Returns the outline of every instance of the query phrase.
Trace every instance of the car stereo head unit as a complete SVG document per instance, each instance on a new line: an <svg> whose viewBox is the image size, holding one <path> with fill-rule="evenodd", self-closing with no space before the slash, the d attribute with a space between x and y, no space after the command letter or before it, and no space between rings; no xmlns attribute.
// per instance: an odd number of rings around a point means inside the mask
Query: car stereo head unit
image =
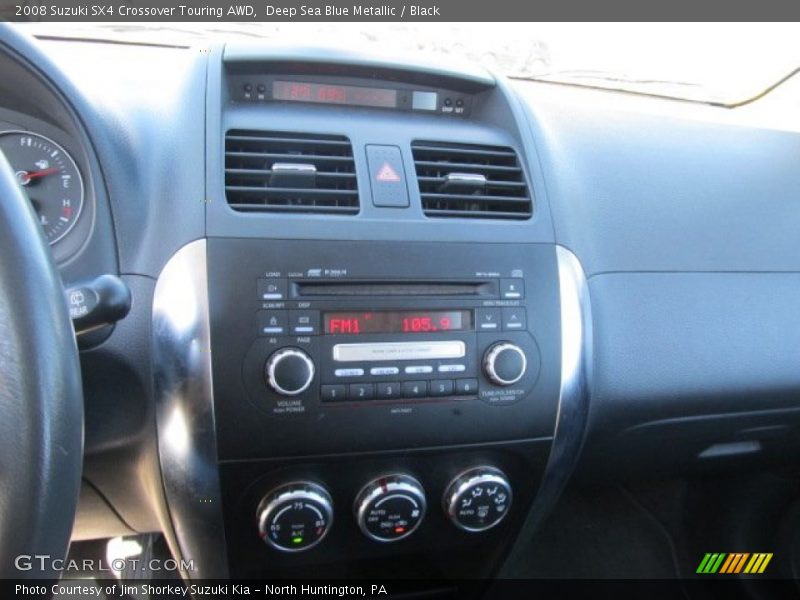
<svg viewBox="0 0 800 600"><path fill-rule="evenodd" d="M366 253L358 242L284 242L216 240L210 274L216 300L214 339L215 382L224 398L233 395L236 400L219 402L222 411L244 400L263 418L296 420L301 431L318 427L322 437L313 441L324 445L341 432L332 433L335 422L348 430L366 418L371 427L359 433L358 443L365 443L388 423L372 423L367 414L406 415L405 424L414 426L413 436L436 432L435 420L422 423L422 412L448 410L451 416L474 414L489 437L495 420L519 410L520 414L556 409L554 404L533 400L538 385L557 387L558 337L557 286L539 284L555 274L555 259L549 251L532 245L401 244L370 243ZM542 349L556 344L547 361ZM244 398L236 397L235 389L244 389ZM280 429L288 436L293 426Z"/></svg>

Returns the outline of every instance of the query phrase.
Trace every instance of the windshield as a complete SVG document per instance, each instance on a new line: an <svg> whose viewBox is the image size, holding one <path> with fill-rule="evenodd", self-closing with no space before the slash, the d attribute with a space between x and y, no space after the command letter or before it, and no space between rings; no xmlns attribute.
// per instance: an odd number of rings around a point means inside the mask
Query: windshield
<svg viewBox="0 0 800 600"><path fill-rule="evenodd" d="M223 41L246 40L297 46L324 46L433 61L448 59L477 62L491 70L512 77L540 79L728 104L752 99L800 67L800 25L789 23L761 24L658 23L590 24L509 23L262 23L153 23L39 23L19 25L35 35L191 46Z"/></svg>

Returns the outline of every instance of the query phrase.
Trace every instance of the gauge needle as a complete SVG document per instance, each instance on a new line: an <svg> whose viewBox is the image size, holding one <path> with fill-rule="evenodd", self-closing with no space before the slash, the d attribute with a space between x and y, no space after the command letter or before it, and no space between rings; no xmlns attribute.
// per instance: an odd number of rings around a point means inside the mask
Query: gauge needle
<svg viewBox="0 0 800 600"><path fill-rule="evenodd" d="M44 177L57 172L60 170L57 166L45 169L31 172L25 171L18 171L16 174L19 183L24 186L29 184L32 180Z"/></svg>
<svg viewBox="0 0 800 600"><path fill-rule="evenodd" d="M27 174L27 178L30 179L40 178L57 172L60 170L58 167L51 167L51 168L40 170L41 171L29 172Z"/></svg>

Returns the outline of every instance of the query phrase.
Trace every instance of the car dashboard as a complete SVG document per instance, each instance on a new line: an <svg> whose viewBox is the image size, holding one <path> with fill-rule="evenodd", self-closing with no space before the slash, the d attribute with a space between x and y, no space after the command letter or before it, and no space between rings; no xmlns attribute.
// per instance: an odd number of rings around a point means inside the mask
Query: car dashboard
<svg viewBox="0 0 800 600"><path fill-rule="evenodd" d="M798 457L800 331L799 132L791 120L779 123L750 107L730 108L547 83L511 81L474 67L445 67L325 50L230 44L188 49L62 41L34 42L5 27L0 36L0 146L31 195L67 287L111 272L125 282L134 301L126 318L79 337L86 415L83 486L73 537L77 540L162 530L175 557L194 560L193 578L360 577L491 578L552 512L567 483L758 466Z"/></svg>

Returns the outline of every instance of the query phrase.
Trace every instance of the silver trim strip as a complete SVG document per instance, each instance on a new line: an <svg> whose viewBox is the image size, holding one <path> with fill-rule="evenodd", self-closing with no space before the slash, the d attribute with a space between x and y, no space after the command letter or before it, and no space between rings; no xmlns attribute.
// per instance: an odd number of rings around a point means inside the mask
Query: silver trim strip
<svg viewBox="0 0 800 600"><path fill-rule="evenodd" d="M447 341L399 342L336 344L333 348L333 360L339 362L386 361L436 359L451 359L464 357L466 353L466 347L464 342L459 340L451 340Z"/></svg>
<svg viewBox="0 0 800 600"><path fill-rule="evenodd" d="M191 579L228 578L228 573L214 424L209 307L205 240L198 240L185 245L171 257L160 274L155 287L152 318L152 332L156 417L159 457L166 500L178 546L179 558L194 561L195 570L187 574Z"/></svg>
<svg viewBox="0 0 800 600"><path fill-rule="evenodd" d="M588 286L583 269L577 257L567 248L555 245L559 281L561 324L561 380L558 411L553 441L549 458L536 497L506 564L511 564L515 555L523 553L541 523L551 512L575 467L582 448L589 408L590 385L592 374L592 314Z"/></svg>

